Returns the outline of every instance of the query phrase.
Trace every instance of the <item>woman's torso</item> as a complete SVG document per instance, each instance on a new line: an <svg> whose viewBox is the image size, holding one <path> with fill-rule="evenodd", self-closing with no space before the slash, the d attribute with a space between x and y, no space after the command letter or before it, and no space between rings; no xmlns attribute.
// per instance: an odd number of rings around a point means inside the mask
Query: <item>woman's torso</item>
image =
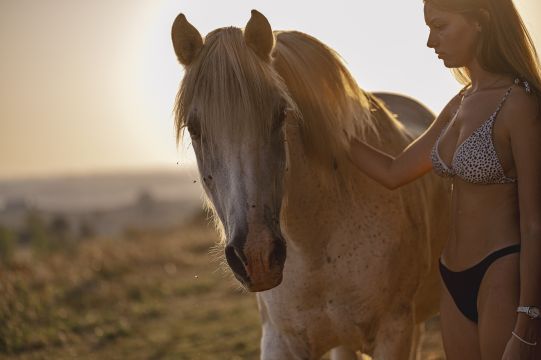
<svg viewBox="0 0 541 360"><path fill-rule="evenodd" d="M510 87L498 88L471 95L464 98L457 113L444 128L434 146L432 155L434 167L441 167L449 169L438 169L438 172L449 170L447 176L452 176L453 190L451 205L451 229L448 240L442 254L442 262L452 270L459 271L470 267L477 263L490 253L508 245L520 243L520 235L517 186L515 169L510 142L505 126L500 118L502 110L514 91L522 91L517 85ZM476 157L478 161L470 161Z"/></svg>

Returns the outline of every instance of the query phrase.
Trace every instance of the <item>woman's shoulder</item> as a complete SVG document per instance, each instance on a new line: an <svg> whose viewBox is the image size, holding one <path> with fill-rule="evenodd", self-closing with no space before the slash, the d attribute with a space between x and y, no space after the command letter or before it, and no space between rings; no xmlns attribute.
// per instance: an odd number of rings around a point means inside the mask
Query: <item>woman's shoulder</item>
<svg viewBox="0 0 541 360"><path fill-rule="evenodd" d="M523 83L519 83L514 85L508 96L499 116L503 119L500 120L505 123L510 128L517 126L522 126L532 122L541 122L540 112L541 108L541 104L539 102L539 97L528 87L530 86Z"/></svg>
<svg viewBox="0 0 541 360"><path fill-rule="evenodd" d="M531 89L528 83L524 82L524 83L515 84L511 90L505 104L504 108L507 108L507 112L511 112L517 116L521 115L524 117L535 117L538 115L539 105L539 98Z"/></svg>

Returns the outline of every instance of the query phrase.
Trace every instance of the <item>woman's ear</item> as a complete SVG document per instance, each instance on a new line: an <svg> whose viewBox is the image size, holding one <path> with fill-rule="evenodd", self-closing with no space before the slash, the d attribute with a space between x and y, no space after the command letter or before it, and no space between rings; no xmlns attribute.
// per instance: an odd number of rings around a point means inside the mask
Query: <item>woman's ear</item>
<svg viewBox="0 0 541 360"><path fill-rule="evenodd" d="M479 18L477 22L477 31L482 32L484 27L486 29L490 23L490 13L485 9L480 9L479 12Z"/></svg>
<svg viewBox="0 0 541 360"><path fill-rule="evenodd" d="M187 67L189 65L194 61L203 45L203 40L196 28L191 25L183 14L179 14L173 24L171 33L174 50L180 63Z"/></svg>

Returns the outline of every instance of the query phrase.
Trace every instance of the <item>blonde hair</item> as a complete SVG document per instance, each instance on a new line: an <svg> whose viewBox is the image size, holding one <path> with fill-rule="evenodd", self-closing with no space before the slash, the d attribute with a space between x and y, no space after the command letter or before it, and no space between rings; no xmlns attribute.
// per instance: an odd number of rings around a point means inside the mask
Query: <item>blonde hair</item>
<svg viewBox="0 0 541 360"><path fill-rule="evenodd" d="M243 136L254 136L260 132L266 134L271 131L273 124L273 110L279 106L280 101L284 101L290 108L295 106L288 93L283 82L267 64L258 60L256 55L245 46L242 31L236 28L229 27L215 30L206 36L205 44L196 60L187 70L177 95L175 106L175 119L177 144L182 137L182 133L189 124L189 115L195 116L200 120L201 132L206 135L206 140L212 143L218 138L228 133L235 141L243 141Z"/></svg>
<svg viewBox="0 0 541 360"><path fill-rule="evenodd" d="M275 123L273 113L280 101L285 101L285 105L293 110L292 114L301 130L303 145L308 156L335 173L334 168L347 169L350 163L344 155L346 147L346 133L350 136L359 134L365 136L369 134L378 141L380 124L375 124L369 95L361 90L337 54L315 38L299 32L275 32L276 43L271 64L259 60L254 52L246 46L242 31L236 28L224 28L213 31L206 36L204 45L198 57L186 72L177 96L174 110L177 142L181 139L183 130L190 125L190 116L197 117L200 129L211 149L217 138L225 136L234 143L241 143L248 138L267 137ZM390 116L388 123L397 133L402 126Z"/></svg>
<svg viewBox="0 0 541 360"><path fill-rule="evenodd" d="M459 13L469 19L473 19L479 22L482 28L478 50L477 59L482 68L493 73L511 75L529 83L538 100L541 96L541 70L538 55L531 37L512 0L423 0L425 4L431 4L444 11ZM466 67L453 69L454 77L465 86L471 85L471 79Z"/></svg>

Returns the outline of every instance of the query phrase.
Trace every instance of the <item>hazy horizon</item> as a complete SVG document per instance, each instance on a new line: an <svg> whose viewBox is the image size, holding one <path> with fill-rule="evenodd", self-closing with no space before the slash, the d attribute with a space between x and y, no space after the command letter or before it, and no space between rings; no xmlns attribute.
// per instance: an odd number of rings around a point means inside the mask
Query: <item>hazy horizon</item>
<svg viewBox="0 0 541 360"><path fill-rule="evenodd" d="M197 175L197 168L196 164L192 162L188 162L183 165L173 166L147 165L149 166L122 166L100 167L85 169L60 171L52 173L45 172L41 173L31 173L27 174L14 173L0 178L0 185L8 183L31 181L50 180L58 180L74 178L99 177L118 176L127 176L134 175L136 176L158 174L176 173L182 175L187 173Z"/></svg>
<svg viewBox="0 0 541 360"><path fill-rule="evenodd" d="M351 2L340 0L329 3L278 0L271 3L260 0L249 2L234 0L222 4L205 0L118 1L30 0L1 0L0 5L0 39L3 59L0 65L0 135L0 179L14 179L100 172L141 171L156 169L171 169L194 164L193 155L184 144L177 153L172 118L173 103L183 72L174 55L170 40L170 26L179 12L183 12L202 35L216 28L226 26L244 27L249 18L251 9L256 8L268 18L274 29L295 29L313 35L337 51L344 59L360 86L369 91L383 90L404 93L417 98L437 113L459 88L450 73L425 45L428 32L423 20L422 1L407 2L386 0L375 2ZM538 47L541 39L541 3L536 0L515 1Z"/></svg>

